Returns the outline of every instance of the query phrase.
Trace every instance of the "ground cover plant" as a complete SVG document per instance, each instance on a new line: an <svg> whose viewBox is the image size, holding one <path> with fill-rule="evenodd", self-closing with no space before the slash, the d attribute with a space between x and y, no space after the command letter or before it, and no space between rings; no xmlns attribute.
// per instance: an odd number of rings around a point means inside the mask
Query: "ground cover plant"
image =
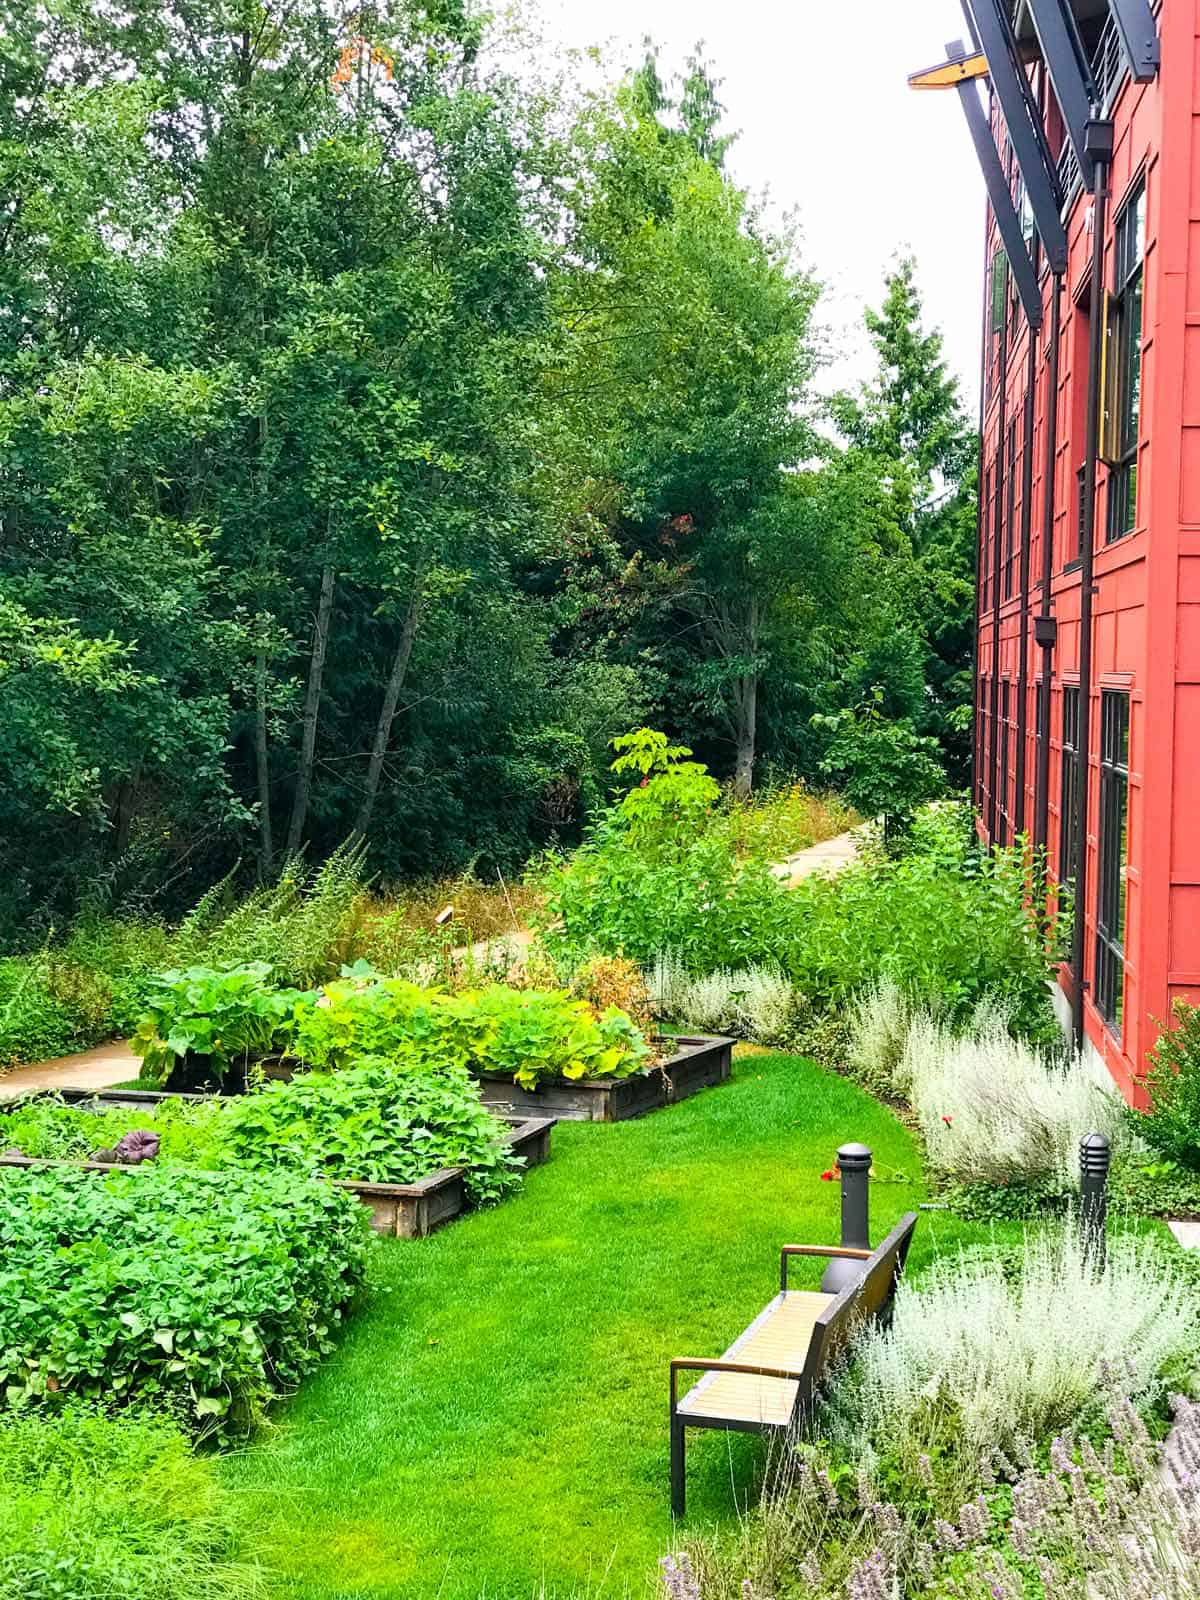
<svg viewBox="0 0 1200 1600"><path fill-rule="evenodd" d="M109 1414L74 1403L55 1415L0 1412L0 1600L258 1600L265 1590L259 1563L235 1555L238 1502L220 1486L212 1461L200 1457L172 1420L145 1412Z"/></svg>
<svg viewBox="0 0 1200 1600"><path fill-rule="evenodd" d="M222 1100L166 1099L151 1108L69 1106L54 1096L39 1096L0 1110L0 1150L38 1160L92 1160L131 1164L152 1160L215 1171L238 1167L253 1171L281 1168L341 1180L372 1183L413 1183L447 1167L464 1167L467 1193L475 1204L491 1203L511 1192L520 1181L522 1163L505 1142L506 1125L480 1104L478 1088L462 1066L445 1063L430 1071L406 1071L383 1059L362 1057L358 1065L335 1073L304 1072L289 1082L269 1081L251 1093Z"/></svg>
<svg viewBox="0 0 1200 1600"><path fill-rule="evenodd" d="M607 1125L559 1124L553 1161L530 1172L519 1197L420 1242L382 1241L372 1260L372 1297L350 1326L338 1354L276 1415L279 1436L222 1462L222 1476L252 1507L244 1537L297 1600L402 1592L408 1600L528 1600L529 1594L638 1593L670 1538L665 1411L667 1362L682 1351L717 1355L775 1291L781 1242L837 1240L838 1188L822 1179L840 1142L860 1136L875 1149L880 1180L871 1189L877 1236L924 1197L918 1150L900 1123L853 1084L792 1056L739 1053L731 1082L639 1121ZM699 1435L689 1459L689 1507L697 1525L725 1518L754 1491L764 1454L759 1439ZM935 1257L990 1238L992 1231L935 1212L921 1217L910 1260L917 1274ZM796 1285L815 1288L822 1266L809 1262ZM997 1236L1018 1242L1020 1230L1001 1227Z"/></svg>
<svg viewBox="0 0 1200 1600"><path fill-rule="evenodd" d="M70 1168L8 1168L0 1172L0 1392L6 1404L54 1408L73 1396L162 1404L198 1431L232 1435L255 1427L269 1402L291 1388L332 1349L347 1308L362 1286L370 1239L366 1213L352 1197L295 1171L211 1173L149 1162L126 1174L101 1175Z"/></svg>

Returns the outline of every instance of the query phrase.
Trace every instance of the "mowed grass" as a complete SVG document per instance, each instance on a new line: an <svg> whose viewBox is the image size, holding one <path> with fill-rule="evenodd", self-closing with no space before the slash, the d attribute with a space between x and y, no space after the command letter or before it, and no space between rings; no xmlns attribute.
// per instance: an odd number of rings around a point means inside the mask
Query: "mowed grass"
<svg viewBox="0 0 1200 1600"><path fill-rule="evenodd" d="M372 1295L335 1355L278 1417L278 1436L225 1461L223 1475L242 1495L248 1548L277 1572L272 1593L304 1600L479 1600L643 1595L672 1536L667 1491L667 1363L673 1354L719 1354L775 1291L782 1242L837 1242L838 1185L820 1180L839 1143L858 1138L872 1145L882 1180L872 1187L874 1238L924 1195L913 1139L889 1113L850 1083L794 1056L742 1054L730 1083L634 1123L557 1126L551 1163L530 1173L520 1198L458 1222L428 1240L379 1244ZM756 1488L765 1446L753 1436L693 1434L689 1457L689 1523L729 1518ZM910 1262L915 1267L984 1233L932 1212L921 1217ZM805 1262L793 1279L797 1287L817 1287L822 1264Z"/></svg>

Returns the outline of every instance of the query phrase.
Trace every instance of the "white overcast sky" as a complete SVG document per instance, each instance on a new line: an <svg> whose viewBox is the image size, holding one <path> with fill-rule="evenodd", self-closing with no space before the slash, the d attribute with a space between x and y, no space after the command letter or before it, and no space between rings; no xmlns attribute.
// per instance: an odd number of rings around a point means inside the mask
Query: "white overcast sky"
<svg viewBox="0 0 1200 1600"><path fill-rule="evenodd" d="M755 191L768 190L773 207L798 212L807 262L828 285L824 314L843 356L829 377L841 382L864 373L865 337L861 329L861 308L879 302L884 274L897 251L909 250L917 260L927 321L940 325L968 407L977 405L982 271L983 187L955 92L917 94L907 88L906 74L941 59L945 43L965 31L957 0L607 0L540 0L545 31L568 46L602 45L609 68L640 58L640 40L649 33L661 46L664 75L680 66L699 39L722 79L729 126L740 134L727 163L737 181Z"/></svg>

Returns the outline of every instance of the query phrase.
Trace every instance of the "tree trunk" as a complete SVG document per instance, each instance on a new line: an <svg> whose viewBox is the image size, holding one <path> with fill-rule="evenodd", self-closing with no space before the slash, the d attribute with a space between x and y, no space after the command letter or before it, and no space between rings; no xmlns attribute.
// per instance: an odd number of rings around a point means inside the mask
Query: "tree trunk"
<svg viewBox="0 0 1200 1600"><path fill-rule="evenodd" d="M334 569L328 564L323 567L312 645L303 716L302 742L286 845L287 854L294 854L300 849L308 808L324 670L334 593Z"/></svg>
<svg viewBox="0 0 1200 1600"><path fill-rule="evenodd" d="M759 605L757 597L751 596L748 604L745 641L752 664L749 671L741 675L734 686L734 706L735 760L734 793L738 799L748 799L752 791L756 749L758 673L757 660Z"/></svg>
<svg viewBox="0 0 1200 1600"><path fill-rule="evenodd" d="M418 573L402 627L376 728L363 796L354 829L354 837L360 839L366 835L374 809L397 708L414 642L423 597L423 574Z"/></svg>
<svg viewBox="0 0 1200 1600"><path fill-rule="evenodd" d="M273 849L270 802L267 724L267 663L265 651L260 651L256 657L255 676L255 729L254 742L259 815L259 876L261 881L268 881L272 869Z"/></svg>

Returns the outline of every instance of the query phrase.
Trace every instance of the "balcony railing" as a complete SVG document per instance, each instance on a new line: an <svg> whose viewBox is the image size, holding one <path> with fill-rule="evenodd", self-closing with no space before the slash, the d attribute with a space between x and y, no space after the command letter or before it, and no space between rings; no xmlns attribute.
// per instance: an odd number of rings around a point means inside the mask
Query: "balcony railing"
<svg viewBox="0 0 1200 1600"><path fill-rule="evenodd" d="M1092 57L1091 66L1096 85L1101 115L1109 116L1126 75L1126 68L1115 23L1110 18L1104 26ZM1064 140L1058 163L1058 177L1063 199L1064 216L1069 209L1082 182L1079 164L1069 141Z"/></svg>

